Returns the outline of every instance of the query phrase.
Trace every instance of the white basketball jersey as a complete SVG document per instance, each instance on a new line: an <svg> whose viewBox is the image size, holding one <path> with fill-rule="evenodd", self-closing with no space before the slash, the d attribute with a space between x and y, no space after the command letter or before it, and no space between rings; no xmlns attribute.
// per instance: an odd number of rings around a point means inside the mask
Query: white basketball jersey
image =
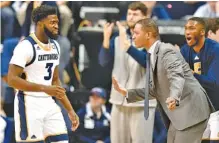
<svg viewBox="0 0 219 143"><path fill-rule="evenodd" d="M46 45L42 43L37 40L35 35L33 34L32 34L23 41L18 44L14 51L14 54L12 58L10 63L13 64L20 66L24 68L24 73L21 77L30 82L45 85L52 85L52 81L55 68L59 64L60 48L57 42L53 40L52 39L48 45L47 46L47 50L41 47ZM23 92L26 94L32 96L50 96L43 92Z"/></svg>

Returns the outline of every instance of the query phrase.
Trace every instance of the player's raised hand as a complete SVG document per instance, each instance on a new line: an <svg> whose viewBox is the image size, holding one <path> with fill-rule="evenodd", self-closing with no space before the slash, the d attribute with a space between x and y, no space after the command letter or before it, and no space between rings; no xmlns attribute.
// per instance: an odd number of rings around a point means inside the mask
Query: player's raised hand
<svg viewBox="0 0 219 143"><path fill-rule="evenodd" d="M65 89L59 86L46 86L44 90L44 92L51 96L53 96L59 99L62 99L65 94L66 90L65 92Z"/></svg>
<svg viewBox="0 0 219 143"><path fill-rule="evenodd" d="M126 89L121 87L118 82L113 76L112 78L112 83L114 87L114 89L124 96L128 95L127 94L127 90Z"/></svg>
<svg viewBox="0 0 219 143"><path fill-rule="evenodd" d="M73 111L69 111L71 112L68 112L69 119L70 119L72 123L72 128L71 126L72 131L74 131L78 128L80 121L79 123L79 118L77 114Z"/></svg>

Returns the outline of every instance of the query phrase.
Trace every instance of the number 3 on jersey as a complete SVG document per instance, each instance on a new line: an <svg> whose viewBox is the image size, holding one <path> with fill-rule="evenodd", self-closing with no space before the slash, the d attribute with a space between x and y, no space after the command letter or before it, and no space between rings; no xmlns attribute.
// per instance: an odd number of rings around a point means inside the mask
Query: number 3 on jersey
<svg viewBox="0 0 219 143"><path fill-rule="evenodd" d="M44 76L45 81L46 80L50 80L52 75L52 71L53 63L47 63L45 68L49 69L47 70L48 74L48 76Z"/></svg>

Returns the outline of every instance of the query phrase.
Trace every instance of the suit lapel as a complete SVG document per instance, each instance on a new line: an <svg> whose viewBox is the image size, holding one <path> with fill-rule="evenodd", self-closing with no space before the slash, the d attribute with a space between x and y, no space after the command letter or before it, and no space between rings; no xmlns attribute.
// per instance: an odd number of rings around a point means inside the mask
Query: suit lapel
<svg viewBox="0 0 219 143"><path fill-rule="evenodd" d="M153 62L154 60L153 64L154 62L152 69L155 70L156 65L157 61L157 57L159 50L159 48L161 44L160 40L156 45L154 52L154 57Z"/></svg>
<svg viewBox="0 0 219 143"><path fill-rule="evenodd" d="M151 95L155 95L154 91L155 87L154 80L154 73L156 72L155 69L156 71L155 67L156 69L156 64L158 56L157 57L159 50L159 48L161 44L160 40L156 45L155 49L153 55L154 53L154 58L152 60L154 61L150 69L150 76L151 74L150 79L150 91Z"/></svg>

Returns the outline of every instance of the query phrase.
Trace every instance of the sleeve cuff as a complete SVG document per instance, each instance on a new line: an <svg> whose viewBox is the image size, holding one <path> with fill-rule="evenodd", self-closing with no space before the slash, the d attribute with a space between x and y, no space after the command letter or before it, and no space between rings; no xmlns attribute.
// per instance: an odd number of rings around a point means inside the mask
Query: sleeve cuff
<svg viewBox="0 0 219 143"><path fill-rule="evenodd" d="M133 50L133 48L135 47L131 46L125 51L130 54Z"/></svg>

